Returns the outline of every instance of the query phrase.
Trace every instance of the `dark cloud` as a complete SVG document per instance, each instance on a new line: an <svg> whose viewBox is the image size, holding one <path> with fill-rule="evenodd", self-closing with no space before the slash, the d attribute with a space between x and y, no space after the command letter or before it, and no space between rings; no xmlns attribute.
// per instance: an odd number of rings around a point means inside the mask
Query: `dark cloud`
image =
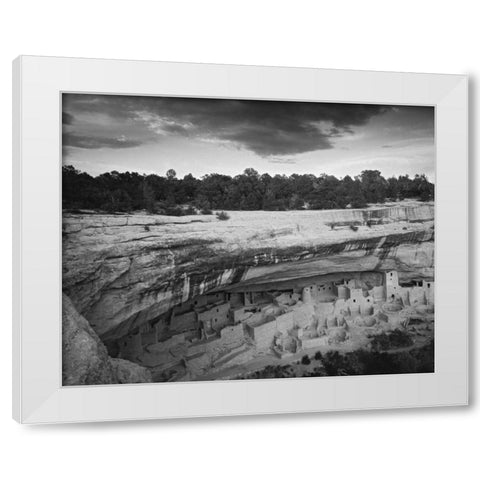
<svg viewBox="0 0 480 480"><path fill-rule="evenodd" d="M65 125L71 125L73 121L73 115L70 114L70 113L63 111L62 114L62 124Z"/></svg>
<svg viewBox="0 0 480 480"><path fill-rule="evenodd" d="M64 146L83 148L129 148L146 143L157 142L168 136L178 136L226 144L238 148L244 148L264 157L290 155L333 148L333 139L353 133L355 128L367 124L371 118L389 111L393 107L376 105L232 100L201 99L70 94L63 94Z"/></svg>
<svg viewBox="0 0 480 480"><path fill-rule="evenodd" d="M63 133L62 138L63 147L74 147L86 149L113 148L129 148L141 145L141 142L126 139L122 137L115 138L94 136L78 135L70 133Z"/></svg>
<svg viewBox="0 0 480 480"><path fill-rule="evenodd" d="M291 158L269 158L268 161L269 163L282 164L297 164L297 161Z"/></svg>

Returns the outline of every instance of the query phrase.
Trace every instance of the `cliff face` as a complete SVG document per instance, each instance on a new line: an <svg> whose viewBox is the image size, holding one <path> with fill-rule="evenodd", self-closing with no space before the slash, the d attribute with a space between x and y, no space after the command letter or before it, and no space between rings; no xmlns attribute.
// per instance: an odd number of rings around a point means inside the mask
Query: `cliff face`
<svg viewBox="0 0 480 480"><path fill-rule="evenodd" d="M63 294L62 305L63 310L62 319L62 382L64 386L81 385L94 385L128 383L144 383L152 381L150 372L145 368L126 360L110 358L105 347L86 319L79 314L68 297Z"/></svg>
<svg viewBox="0 0 480 480"><path fill-rule="evenodd" d="M111 384L115 383L115 376L105 347L88 323L75 309L68 297L63 294L62 305L62 333L62 382L64 386L69 385L96 384Z"/></svg>
<svg viewBox="0 0 480 480"><path fill-rule="evenodd" d="M341 271L346 272L397 269L404 278L425 278L433 276L434 206L427 204L358 210L280 212L230 212L230 221L219 221L213 216L170 217L147 215L64 215L63 240L63 288L81 314L87 318L91 326L103 340L118 338L137 326L166 312L176 304L215 288L235 285L247 288L305 277L314 277ZM359 225L358 230L350 229L348 223Z"/></svg>

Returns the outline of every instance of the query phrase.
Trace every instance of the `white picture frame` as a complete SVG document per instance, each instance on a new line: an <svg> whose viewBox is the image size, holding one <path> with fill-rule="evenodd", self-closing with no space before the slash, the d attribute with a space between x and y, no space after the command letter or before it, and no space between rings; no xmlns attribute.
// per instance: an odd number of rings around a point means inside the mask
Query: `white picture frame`
<svg viewBox="0 0 480 480"><path fill-rule="evenodd" d="M272 67L21 56L13 62L13 180L14 184L13 229L13 418L22 423L88 422L230 415L245 415L363 409L381 409L468 405L468 137L468 81L466 75L452 75ZM435 372L430 374L385 375L257 380L61 387L61 92L71 92L336 102L423 105L435 105L436 171Z"/></svg>

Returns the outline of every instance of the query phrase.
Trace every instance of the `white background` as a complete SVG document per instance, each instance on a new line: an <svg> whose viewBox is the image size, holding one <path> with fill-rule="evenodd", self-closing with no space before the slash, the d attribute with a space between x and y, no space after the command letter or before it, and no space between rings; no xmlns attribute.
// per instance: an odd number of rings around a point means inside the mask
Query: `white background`
<svg viewBox="0 0 480 480"><path fill-rule="evenodd" d="M475 347L478 343L476 305L471 304L471 408L456 408L282 416L247 418L28 427L16 425L10 418L11 316L10 249L11 145L11 60L19 54L53 55L339 68L471 74L470 91L472 246L477 239L477 197L473 184L480 184L478 169L475 165L478 103L477 90L480 69L478 57L478 16L474 8L475 2L363 1L342 2L296 1L174 1L103 1L61 2L45 1L19 1L3 6L0 33L0 90L1 154L2 170L0 190L2 210L1 260L2 270L3 339L0 357L4 387L0 402L0 433L2 457L0 472L4 478L137 478L144 475L160 477L231 478L261 477L294 478L310 477L359 478L473 478L478 471L478 433L480 413L476 405L477 376ZM471 299L478 295L473 267L478 265L477 256L471 251Z"/></svg>

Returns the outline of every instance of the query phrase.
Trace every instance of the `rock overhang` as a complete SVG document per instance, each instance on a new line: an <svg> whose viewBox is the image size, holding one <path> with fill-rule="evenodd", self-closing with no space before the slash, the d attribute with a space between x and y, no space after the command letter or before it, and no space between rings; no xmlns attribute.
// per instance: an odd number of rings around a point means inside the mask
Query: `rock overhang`
<svg viewBox="0 0 480 480"><path fill-rule="evenodd" d="M414 207L392 207L370 210L286 212L232 212L232 222L216 222L210 217L204 221L196 217L175 219L151 215L64 215L64 290L101 338L110 339L119 337L142 324L164 314L187 299L214 290L239 287L250 288L315 276L331 274L342 270L346 272L396 269L407 279L433 277L434 205L421 205ZM327 224L334 219L345 222L373 217L386 219L384 224L364 226L358 232L343 227L333 230ZM157 231L145 231L145 225L154 225Z"/></svg>

